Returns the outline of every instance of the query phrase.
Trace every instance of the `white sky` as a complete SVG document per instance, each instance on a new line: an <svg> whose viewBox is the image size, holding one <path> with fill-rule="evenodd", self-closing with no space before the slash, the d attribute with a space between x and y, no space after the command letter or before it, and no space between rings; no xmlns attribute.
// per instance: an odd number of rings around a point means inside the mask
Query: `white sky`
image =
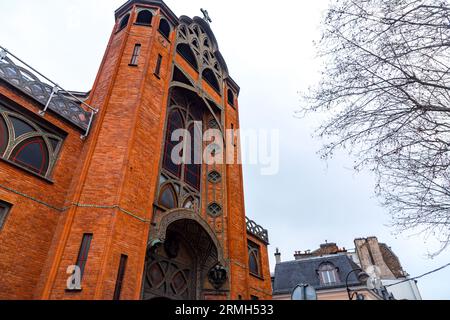
<svg viewBox="0 0 450 320"><path fill-rule="evenodd" d="M318 79L318 65L314 58L313 40L319 38L318 27L322 10L327 6L327 0L308 1L290 0L269 1L265 0L232 0L224 1L190 0L165 0L177 15L200 16L199 8L207 8L213 20L212 27L233 78L241 86L240 105L241 128L279 129L281 133L281 172L275 176L260 176L260 167L244 166L247 215L269 229L271 242L270 252L272 269L274 265L273 254L277 246L281 249L283 261L292 260L294 251L315 249L326 240L347 248L353 248L353 238L375 236L392 247L400 259L405 270L414 277L450 262L450 249L434 260L427 259L427 252L436 248L432 240L426 241L422 237L394 236L386 225L389 221L386 210L378 206L378 201L374 197L374 179L368 174L355 174L351 169L352 159L343 154L325 164L316 154L320 147L320 141L313 139L311 135L318 123L312 117L300 120L294 119L293 114L300 106L298 91L304 91ZM7 0L0 3L0 44L10 50L68 90L86 91L91 88L114 23L113 12L126 0ZM450 278L450 268L419 280L419 286L424 299L450 299L450 289L447 284Z"/></svg>

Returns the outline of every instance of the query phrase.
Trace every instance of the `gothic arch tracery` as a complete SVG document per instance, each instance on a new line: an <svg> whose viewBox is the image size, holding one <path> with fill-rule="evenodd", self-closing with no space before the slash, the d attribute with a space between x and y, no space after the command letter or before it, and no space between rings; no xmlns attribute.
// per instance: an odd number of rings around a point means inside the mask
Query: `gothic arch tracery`
<svg viewBox="0 0 450 320"><path fill-rule="evenodd" d="M205 71L207 71L208 77L208 82L217 90L219 94L222 94L222 85L226 71L223 67L223 63L220 58L220 52L218 52L216 43L200 24L194 21L189 25L186 20L179 25L177 35L177 51L203 76L205 75ZM211 81L212 77L216 78L218 86L214 85L216 81ZM189 46L190 51L186 50L186 46ZM191 61L195 57L195 64ZM187 53L192 52L192 55Z"/></svg>
<svg viewBox="0 0 450 320"><path fill-rule="evenodd" d="M143 299L149 299L157 297L164 297L172 299L203 299L206 293L218 290L225 292L229 291L229 267L225 259L222 246L212 227L199 215L189 210L182 209L168 211L165 215L158 217L152 225L150 232L151 236L148 243L144 281Z"/></svg>
<svg viewBox="0 0 450 320"><path fill-rule="evenodd" d="M58 156L62 144L62 140L59 136L49 132L39 125L30 120L26 117L18 113L0 106L0 157L16 164L43 177L49 178Z"/></svg>
<svg viewBox="0 0 450 320"><path fill-rule="evenodd" d="M216 251L213 255L216 261L226 266L226 261L224 260L223 249L217 237L209 224L200 216L196 214L191 211L184 209L171 210L167 215L160 218L155 224L157 227L149 234L153 235L149 241L148 247L151 247L153 243L157 240L164 242L166 238L166 234L169 226L178 221L190 221L194 222L200 226L202 231L209 237L214 245Z"/></svg>
<svg viewBox="0 0 450 320"><path fill-rule="evenodd" d="M202 159L203 149L202 134L203 127L198 125L198 122L204 123L208 108L203 104L201 99L194 92L179 88L171 88L170 102L167 113L165 137L159 184L157 194L157 205L162 212L167 212L167 210L183 208L192 212L199 214L201 211L201 194L203 177L202 170L202 165L197 162ZM182 141L176 142L171 141L173 132L179 129L189 130L192 143L194 138L202 144L193 144L191 151L191 159L193 162L188 163L174 164L172 157L172 153L177 150L173 149ZM175 206L166 205L176 201L166 201L170 198L167 189L169 185L171 192L177 200ZM197 125L193 131L194 125ZM188 137L182 137L183 140Z"/></svg>

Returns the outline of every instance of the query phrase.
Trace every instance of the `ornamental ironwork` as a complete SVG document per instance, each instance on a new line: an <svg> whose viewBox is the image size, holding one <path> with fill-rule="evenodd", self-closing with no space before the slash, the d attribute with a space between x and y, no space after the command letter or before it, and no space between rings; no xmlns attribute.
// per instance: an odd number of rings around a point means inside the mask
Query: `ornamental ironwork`
<svg viewBox="0 0 450 320"><path fill-rule="evenodd" d="M211 171L208 175L208 181L212 183L217 183L221 181L222 177L220 173L214 170L215 171Z"/></svg>
<svg viewBox="0 0 450 320"><path fill-rule="evenodd" d="M218 204L214 202L209 205L207 209L209 215L216 217L222 214L222 207Z"/></svg>
<svg viewBox="0 0 450 320"><path fill-rule="evenodd" d="M80 99L75 96L74 94L64 90L59 86L55 84L13 55L4 48L0 47L0 78L17 89L26 94L44 106L43 110L40 115L44 115L47 109L51 110L87 133L88 133L94 116L97 110L89 106ZM20 66L13 61L17 61L24 66ZM84 105L89 111L86 110L81 106Z"/></svg>
<svg viewBox="0 0 450 320"><path fill-rule="evenodd" d="M248 232L256 237L266 243L270 243L269 242L268 230L264 229L263 227L259 225L255 222L246 217L247 231Z"/></svg>

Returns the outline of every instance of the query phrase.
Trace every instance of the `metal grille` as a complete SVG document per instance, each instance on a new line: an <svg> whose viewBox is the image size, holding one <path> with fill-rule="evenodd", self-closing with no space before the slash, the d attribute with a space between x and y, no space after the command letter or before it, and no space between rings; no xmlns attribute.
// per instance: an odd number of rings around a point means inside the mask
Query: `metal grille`
<svg viewBox="0 0 450 320"><path fill-rule="evenodd" d="M220 173L216 171L213 171L208 174L208 181L212 183L217 183L221 181L222 177Z"/></svg>
<svg viewBox="0 0 450 320"><path fill-rule="evenodd" d="M211 203L208 207L208 213L212 216L219 216L222 212L222 208L219 204L215 203Z"/></svg>

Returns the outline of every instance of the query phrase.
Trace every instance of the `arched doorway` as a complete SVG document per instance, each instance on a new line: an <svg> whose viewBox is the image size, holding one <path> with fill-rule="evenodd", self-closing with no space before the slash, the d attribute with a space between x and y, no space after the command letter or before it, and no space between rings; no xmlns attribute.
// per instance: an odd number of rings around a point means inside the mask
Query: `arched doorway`
<svg viewBox="0 0 450 320"><path fill-rule="evenodd" d="M227 271L220 262L218 247L208 231L197 221L190 219L182 219L166 223L165 234L162 240L152 241L149 245L146 260L143 293L143 299L148 300L158 298L164 298L174 300L199 300L204 299L205 295L224 290L227 279Z"/></svg>

